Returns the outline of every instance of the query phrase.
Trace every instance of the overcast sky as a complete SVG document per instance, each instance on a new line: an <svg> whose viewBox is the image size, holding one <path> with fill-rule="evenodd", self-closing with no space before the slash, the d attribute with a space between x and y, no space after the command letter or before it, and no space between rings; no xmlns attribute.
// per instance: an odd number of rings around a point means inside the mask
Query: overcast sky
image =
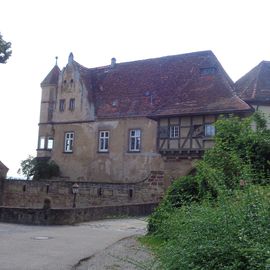
<svg viewBox="0 0 270 270"><path fill-rule="evenodd" d="M40 83L55 64L55 56L59 57L58 63L60 68L66 65L69 53L73 52L76 61L87 67L93 67L109 64L112 57L116 58L118 62L122 62L206 50L212 50L231 78L235 81L263 60L270 60L270 53L269 16L270 0L184 0L166 0L162 1L156 0L64 0L0 0L0 30L5 40L12 42L13 53L7 64L0 64L0 98L1 102L0 111L1 128L0 139L0 160L10 168L8 176L15 176L20 165L20 161L36 153L41 88Z"/></svg>

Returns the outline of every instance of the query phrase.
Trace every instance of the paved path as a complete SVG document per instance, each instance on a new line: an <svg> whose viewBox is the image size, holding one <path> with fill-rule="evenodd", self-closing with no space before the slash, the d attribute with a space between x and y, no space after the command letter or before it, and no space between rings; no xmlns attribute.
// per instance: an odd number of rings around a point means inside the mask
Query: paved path
<svg viewBox="0 0 270 270"><path fill-rule="evenodd" d="M9 224L5 223L0 223L0 270L69 270L80 260L96 253L104 249L119 240L126 237L137 234L144 234L146 230L146 222L142 219L137 219L122 219L108 220L84 223L73 226L33 226Z"/></svg>

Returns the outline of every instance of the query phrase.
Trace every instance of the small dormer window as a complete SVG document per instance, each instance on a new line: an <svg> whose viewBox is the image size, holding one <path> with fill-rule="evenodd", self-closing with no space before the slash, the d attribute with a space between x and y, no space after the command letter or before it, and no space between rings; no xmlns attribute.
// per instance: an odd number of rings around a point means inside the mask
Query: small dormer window
<svg viewBox="0 0 270 270"><path fill-rule="evenodd" d="M113 100L112 102L112 106L115 107L118 105L118 101L117 100Z"/></svg>
<svg viewBox="0 0 270 270"><path fill-rule="evenodd" d="M213 75L217 73L217 68L212 66L213 67L208 67L200 68L200 75L203 76Z"/></svg>

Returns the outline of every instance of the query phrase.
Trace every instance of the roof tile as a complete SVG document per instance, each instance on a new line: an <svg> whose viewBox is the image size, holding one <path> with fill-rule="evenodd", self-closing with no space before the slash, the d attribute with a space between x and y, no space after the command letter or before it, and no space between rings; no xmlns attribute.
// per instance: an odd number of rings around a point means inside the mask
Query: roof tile
<svg viewBox="0 0 270 270"><path fill-rule="evenodd" d="M250 71L238 80L235 84L235 90L239 97L248 102L254 103L261 102L270 102L270 61L263 61L255 67Z"/></svg>
<svg viewBox="0 0 270 270"><path fill-rule="evenodd" d="M52 85L56 85L58 84L58 80L60 72L60 70L58 66L56 64L53 68L48 74L45 78L41 83L41 86Z"/></svg>

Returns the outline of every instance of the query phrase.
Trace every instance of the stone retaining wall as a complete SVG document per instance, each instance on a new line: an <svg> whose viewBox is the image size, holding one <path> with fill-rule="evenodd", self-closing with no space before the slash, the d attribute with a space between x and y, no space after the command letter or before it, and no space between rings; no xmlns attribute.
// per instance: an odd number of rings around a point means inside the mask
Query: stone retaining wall
<svg viewBox="0 0 270 270"><path fill-rule="evenodd" d="M142 181L135 183L104 183L82 182L77 182L79 185L79 192L76 197L76 207L81 208L85 208L95 206L106 206L131 204L156 203L163 197L165 188L164 183L164 175L162 171L152 171L148 178ZM5 180L1 180L0 187L0 205L4 207L43 208L45 199L49 199L51 203L51 208L70 208L73 206L74 198L74 194L72 194L72 185L75 183L71 181L53 181L49 180L45 181L6 180Z"/></svg>
<svg viewBox="0 0 270 270"><path fill-rule="evenodd" d="M113 206L98 206L86 208L58 209L42 209L24 208L4 207L0 207L0 221L4 222L37 225L57 225L72 224L89 221L115 217L128 216L143 216L152 213L154 209L157 205L157 203L145 203L143 204L115 205Z"/></svg>

